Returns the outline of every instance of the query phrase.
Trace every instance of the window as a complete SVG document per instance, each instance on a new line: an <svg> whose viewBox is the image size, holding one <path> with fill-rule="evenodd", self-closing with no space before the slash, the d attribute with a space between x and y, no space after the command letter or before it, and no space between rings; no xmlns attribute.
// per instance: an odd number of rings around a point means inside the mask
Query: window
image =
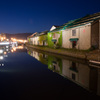
<svg viewBox="0 0 100 100"><path fill-rule="evenodd" d="M73 72L72 74L72 79L75 80L76 78L75 74Z"/></svg>
<svg viewBox="0 0 100 100"><path fill-rule="evenodd" d="M54 32L53 37L54 39L56 34Z"/></svg>
<svg viewBox="0 0 100 100"><path fill-rule="evenodd" d="M72 36L76 36L76 30L72 30Z"/></svg>
<svg viewBox="0 0 100 100"><path fill-rule="evenodd" d="M39 42L38 40L38 44L39 46Z"/></svg>

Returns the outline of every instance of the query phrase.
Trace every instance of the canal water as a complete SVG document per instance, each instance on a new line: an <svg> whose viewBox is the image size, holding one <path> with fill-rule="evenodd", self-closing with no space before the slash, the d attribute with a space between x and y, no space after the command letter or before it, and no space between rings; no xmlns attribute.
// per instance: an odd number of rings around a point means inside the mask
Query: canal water
<svg viewBox="0 0 100 100"><path fill-rule="evenodd" d="M53 54L27 48L20 46L12 48L13 47L4 46L6 47L0 48L0 99L3 100L39 100L45 100L43 99L50 100L66 100L70 99L70 100L74 99L79 100L89 100L91 99L96 100L100 100L100 68L98 67L93 66L89 66L87 62L83 60L71 58L69 57L61 56Z"/></svg>

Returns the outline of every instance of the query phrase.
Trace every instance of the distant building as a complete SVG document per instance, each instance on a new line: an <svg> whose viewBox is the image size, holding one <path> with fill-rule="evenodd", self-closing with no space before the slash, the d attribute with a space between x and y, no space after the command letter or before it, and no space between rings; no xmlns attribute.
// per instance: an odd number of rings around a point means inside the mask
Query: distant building
<svg viewBox="0 0 100 100"><path fill-rule="evenodd" d="M2 33L0 35L0 41L2 41L6 40L6 34Z"/></svg>
<svg viewBox="0 0 100 100"><path fill-rule="evenodd" d="M47 36L47 32L49 31L42 31L44 32L40 32L37 37L38 37L38 45L48 46L46 45L48 45Z"/></svg>
<svg viewBox="0 0 100 100"><path fill-rule="evenodd" d="M27 40L29 44L33 44L33 36L38 33L36 32L31 35L27 37Z"/></svg>
<svg viewBox="0 0 100 100"><path fill-rule="evenodd" d="M32 35L27 38L30 44L36 45L40 45L43 46L41 45L45 46L48 45L47 40L47 32L49 31L44 31L42 32L36 32L32 34Z"/></svg>

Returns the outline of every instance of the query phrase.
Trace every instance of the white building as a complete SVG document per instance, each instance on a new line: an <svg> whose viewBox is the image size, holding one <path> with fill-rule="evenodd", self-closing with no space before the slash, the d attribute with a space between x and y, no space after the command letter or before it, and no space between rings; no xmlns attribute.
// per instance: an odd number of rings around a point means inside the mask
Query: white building
<svg viewBox="0 0 100 100"><path fill-rule="evenodd" d="M86 24L82 26L81 26L68 29L64 30L63 29L62 36L62 47L66 48L70 48L83 49L83 50L88 49L91 47L91 24Z"/></svg>
<svg viewBox="0 0 100 100"><path fill-rule="evenodd" d="M36 45L42 45L40 46L44 45L44 46L48 45L47 40L47 32L49 31L46 31L42 32L38 32L40 33L36 32L30 37L31 44Z"/></svg>
<svg viewBox="0 0 100 100"><path fill-rule="evenodd" d="M66 23L65 27L64 25L64 30L62 32L62 47L65 48L74 48L84 50L91 48L91 46L93 46L97 48L100 48L100 23L99 18L100 20L100 13L95 13L97 14L90 15L76 20ZM98 24L95 22L99 22L99 23Z"/></svg>

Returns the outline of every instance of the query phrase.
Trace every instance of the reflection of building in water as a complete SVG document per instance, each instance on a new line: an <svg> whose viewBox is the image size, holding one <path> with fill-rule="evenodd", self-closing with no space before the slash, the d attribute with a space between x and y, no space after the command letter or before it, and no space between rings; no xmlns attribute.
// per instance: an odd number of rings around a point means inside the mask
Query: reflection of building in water
<svg viewBox="0 0 100 100"><path fill-rule="evenodd" d="M48 59L48 68L52 70L61 74L62 72L62 60L51 56L49 56Z"/></svg>
<svg viewBox="0 0 100 100"><path fill-rule="evenodd" d="M16 47L12 47L11 45L3 45L1 46L0 47L0 60L2 60L6 57L8 57L8 53L13 52L17 51L16 50ZM18 49L18 48L17 47L17 49Z"/></svg>
<svg viewBox="0 0 100 100"><path fill-rule="evenodd" d="M62 67L63 66L62 70L62 74L74 82L87 89L93 92L98 94L99 96L100 94L100 69L96 68L90 67L87 65L79 63L77 63L67 60L64 59L62 62L63 62L62 65L63 63Z"/></svg>
<svg viewBox="0 0 100 100"><path fill-rule="evenodd" d="M45 54L40 53L36 51L28 50L28 54L35 58L36 59L44 64L48 65L47 64L47 57L49 57Z"/></svg>
<svg viewBox="0 0 100 100"><path fill-rule="evenodd" d="M56 57L45 54L35 51L28 51L29 54L44 64L48 65L48 69L49 69L60 74L64 76L70 80L86 89L91 91L99 95L100 95L100 68L97 68L86 65L88 64L79 63L81 62L76 62L69 60L65 59L57 58Z"/></svg>
<svg viewBox="0 0 100 100"><path fill-rule="evenodd" d="M76 82L82 86L88 88L89 86L89 77L90 67L89 69L88 65L84 65L80 63L77 63L67 60L64 59L63 61L63 65L62 74L67 77L71 79L72 81Z"/></svg>
<svg viewBox="0 0 100 100"><path fill-rule="evenodd" d="M30 55L41 62L42 63L48 65L47 60L48 56L45 54L40 53L36 51L28 50L28 54Z"/></svg>
<svg viewBox="0 0 100 100"><path fill-rule="evenodd" d="M28 53L29 55L37 59L38 61L39 59L38 52L29 50Z"/></svg>
<svg viewBox="0 0 100 100"><path fill-rule="evenodd" d="M38 60L39 60L38 52L34 51L33 50L32 56Z"/></svg>
<svg viewBox="0 0 100 100"><path fill-rule="evenodd" d="M97 85L98 83L97 88L97 93L100 97L100 69L98 69L98 78L97 81L98 79Z"/></svg>
<svg viewBox="0 0 100 100"><path fill-rule="evenodd" d="M29 55L35 57L33 55L33 51L29 50L27 50L27 52Z"/></svg>
<svg viewBox="0 0 100 100"><path fill-rule="evenodd" d="M48 65L48 56L46 54L38 53L39 59L39 61L46 65Z"/></svg>
<svg viewBox="0 0 100 100"><path fill-rule="evenodd" d="M71 61L70 61L66 59L58 59L54 57L50 57L50 59L48 56L48 68L60 74L61 74L72 81L86 89L91 91L99 95L100 95L100 69L95 68L91 67L87 66L89 65L84 64Z"/></svg>
<svg viewBox="0 0 100 100"><path fill-rule="evenodd" d="M100 68L96 69L98 68L91 67L90 70L91 68L90 73L90 75L89 88L92 92L93 91L99 95L100 95Z"/></svg>

